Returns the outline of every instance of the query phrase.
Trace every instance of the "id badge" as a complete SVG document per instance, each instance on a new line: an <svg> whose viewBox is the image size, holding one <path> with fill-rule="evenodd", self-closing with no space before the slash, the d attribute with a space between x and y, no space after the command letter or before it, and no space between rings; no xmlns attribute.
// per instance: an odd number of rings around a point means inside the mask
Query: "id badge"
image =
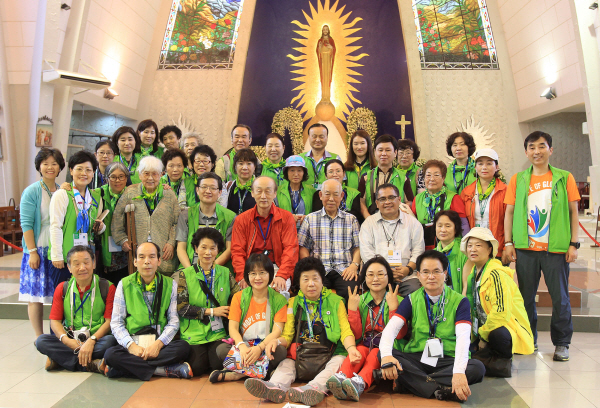
<svg viewBox="0 0 600 408"><path fill-rule="evenodd" d="M214 332L225 329L224 328L224 325L221 317L220 316L218 317L214 317L210 318L211 330Z"/></svg>
<svg viewBox="0 0 600 408"><path fill-rule="evenodd" d="M440 339L436 338L432 338L434 339L429 339L427 340L428 350L429 353L428 357L438 358L442 358L444 357L443 352L443 345Z"/></svg>
<svg viewBox="0 0 600 408"><path fill-rule="evenodd" d="M108 238L109 248L109 252L113 253L116 252L120 252L122 251L122 247L116 244L112 236L109 236Z"/></svg>
<svg viewBox="0 0 600 408"><path fill-rule="evenodd" d="M315 188L317 191L321 191L322 187L322 184L317 184Z"/></svg>
<svg viewBox="0 0 600 408"><path fill-rule="evenodd" d="M388 252L387 258L388 262L391 266L397 267L402 266L402 256L401 251L397 250L393 250L389 249Z"/></svg>
<svg viewBox="0 0 600 408"><path fill-rule="evenodd" d="M73 234L74 246L88 246L88 234L86 233L79 233L77 232Z"/></svg>
<svg viewBox="0 0 600 408"><path fill-rule="evenodd" d="M472 322L472 331L476 336L478 333L478 319L477 317L473 317Z"/></svg>
<svg viewBox="0 0 600 408"><path fill-rule="evenodd" d="M428 365L432 367L436 367L437 365L438 358L436 357L430 357L429 343L429 339L425 345L420 361L422 363Z"/></svg>

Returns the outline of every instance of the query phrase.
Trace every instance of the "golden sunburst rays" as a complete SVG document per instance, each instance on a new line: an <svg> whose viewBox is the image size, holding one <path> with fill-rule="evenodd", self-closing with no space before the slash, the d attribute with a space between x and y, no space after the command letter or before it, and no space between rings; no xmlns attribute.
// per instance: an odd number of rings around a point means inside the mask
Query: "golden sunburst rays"
<svg viewBox="0 0 600 408"><path fill-rule="evenodd" d="M336 108L336 116L345 122L344 112L347 116L354 107L352 103L363 104L353 93L359 92L352 84L361 83L355 76L362 76L352 68L364 66L356 62L369 55L364 53L351 55L362 47L354 44L363 37L350 36L362 29L355 25L363 18L357 17L347 23L352 12L344 13L345 5L337 9L338 0L330 8L330 0L325 0L323 5L320 0L316 0L317 10L309 1L310 16L303 10L306 23L304 24L296 20L291 22L301 29L293 32L303 38L294 38L301 46L292 49L301 55L286 55L295 62L290 65L295 68L290 72L299 75L292 79L301 83L294 90L299 92L291 101L299 109L305 120L313 116L315 107L321 99L321 85L317 47L318 42L321 37L323 25L329 25L330 35L334 42L336 50L331 83L331 101Z"/></svg>

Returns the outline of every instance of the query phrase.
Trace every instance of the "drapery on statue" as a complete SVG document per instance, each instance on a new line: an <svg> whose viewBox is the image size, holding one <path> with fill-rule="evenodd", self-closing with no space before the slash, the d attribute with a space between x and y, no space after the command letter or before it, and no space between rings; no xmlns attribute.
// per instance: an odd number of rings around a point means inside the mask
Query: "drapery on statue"
<svg viewBox="0 0 600 408"><path fill-rule="evenodd" d="M330 35L330 30L328 25L324 25L322 28L322 35L317 44L316 51L318 59L319 65L322 97L321 101L330 101L332 76L336 50L334 39Z"/></svg>

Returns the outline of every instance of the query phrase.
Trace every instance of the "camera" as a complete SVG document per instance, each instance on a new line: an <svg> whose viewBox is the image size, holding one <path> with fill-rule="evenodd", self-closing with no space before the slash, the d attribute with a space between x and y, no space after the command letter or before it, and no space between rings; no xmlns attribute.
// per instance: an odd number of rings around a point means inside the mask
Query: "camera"
<svg viewBox="0 0 600 408"><path fill-rule="evenodd" d="M373 379L375 383L379 383L383 378L382 373L382 369L385 369L390 367L394 367L394 363L387 363L382 366L381 369L373 370ZM400 375L404 372L397 369L396 370L398 371L398 375Z"/></svg>
<svg viewBox="0 0 600 408"><path fill-rule="evenodd" d="M80 343L84 343L90 336L90 330L85 326L80 329L73 332L74 339L78 340Z"/></svg>

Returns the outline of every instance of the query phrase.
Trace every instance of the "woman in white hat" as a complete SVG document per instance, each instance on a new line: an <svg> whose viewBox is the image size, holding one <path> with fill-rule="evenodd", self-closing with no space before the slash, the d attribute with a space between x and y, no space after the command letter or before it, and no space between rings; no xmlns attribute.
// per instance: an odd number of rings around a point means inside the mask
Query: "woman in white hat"
<svg viewBox="0 0 600 408"><path fill-rule="evenodd" d="M504 218L506 207L504 203L504 197L508 186L499 179L498 153L492 149L479 149L474 155L477 180L463 189L460 195L465 205L465 208L470 228L477 227L488 228L500 244L494 256L501 258L504 246Z"/></svg>
<svg viewBox="0 0 600 408"><path fill-rule="evenodd" d="M293 155L288 158L282 172L283 174L283 179L278 186L275 204L280 208L291 212L296 221L297 229L300 226L306 215L313 211L313 197L316 191L310 183L305 183L308 179L308 172L304 158L298 155Z"/></svg>
<svg viewBox="0 0 600 408"><path fill-rule="evenodd" d="M473 269L467 280L467 297L470 301L472 314L472 330L477 351L472 357L481 361L485 366L487 376L507 377L511 376L512 353L525 354L532 354L534 350L534 341L527 314L524 307L524 302L518 287L513 278L514 270L502 265L501 261L494 257L498 249L498 242L488 228L474 227L461 241L461 251L467 255L469 259L474 265Z"/></svg>

